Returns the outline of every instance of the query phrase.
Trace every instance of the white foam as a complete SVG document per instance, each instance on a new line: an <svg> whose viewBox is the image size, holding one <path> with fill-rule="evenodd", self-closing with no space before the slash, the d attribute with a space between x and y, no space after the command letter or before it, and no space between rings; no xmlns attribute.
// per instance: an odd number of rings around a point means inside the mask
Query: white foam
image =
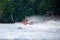
<svg viewBox="0 0 60 40"><path fill-rule="evenodd" d="M60 40L60 22L58 22L53 20L49 20L44 22L43 23L39 22L32 24L34 25L28 25L30 24L26 25L20 23L10 24L0 24L0 39L19 39L24 40L22 39L34 40L34 39L39 40L45 40L43 39L48 40L58 40L59 39ZM39 21L37 19L33 17L32 19L34 21L33 19L36 19L35 23L37 21ZM23 28L21 29L16 29L19 27Z"/></svg>

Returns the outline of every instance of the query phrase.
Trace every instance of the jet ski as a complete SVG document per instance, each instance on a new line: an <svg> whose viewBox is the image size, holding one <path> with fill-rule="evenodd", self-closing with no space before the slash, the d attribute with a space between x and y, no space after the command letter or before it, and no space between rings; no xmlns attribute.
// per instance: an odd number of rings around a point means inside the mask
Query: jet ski
<svg viewBox="0 0 60 40"><path fill-rule="evenodd" d="M27 16L26 18L25 16L25 20L24 18L21 22L14 23L18 25L16 26L20 29L21 28L25 28L29 26L33 25L33 22L29 21Z"/></svg>

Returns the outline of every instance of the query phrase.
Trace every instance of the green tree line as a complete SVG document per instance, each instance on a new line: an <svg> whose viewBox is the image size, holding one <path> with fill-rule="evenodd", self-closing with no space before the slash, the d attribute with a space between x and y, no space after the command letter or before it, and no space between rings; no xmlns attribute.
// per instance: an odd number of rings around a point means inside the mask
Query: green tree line
<svg viewBox="0 0 60 40"><path fill-rule="evenodd" d="M56 6L56 0L6 0L5 3L2 1L3 5L4 6L0 7L1 8L2 8L0 11L1 11L0 14L0 22L15 22L22 21L23 18L24 20L24 16L28 16L37 15L45 15L46 13L46 11L51 11L52 10L53 12ZM1 2L0 1L0 3L1 3Z"/></svg>

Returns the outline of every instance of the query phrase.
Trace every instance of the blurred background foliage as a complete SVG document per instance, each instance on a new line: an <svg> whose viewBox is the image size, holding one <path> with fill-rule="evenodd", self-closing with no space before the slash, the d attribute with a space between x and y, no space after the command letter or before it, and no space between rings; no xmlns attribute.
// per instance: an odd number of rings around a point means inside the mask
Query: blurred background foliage
<svg viewBox="0 0 60 40"><path fill-rule="evenodd" d="M43 15L47 14L47 11L51 11L55 12L57 5L58 1L56 0L0 0L0 22L10 23L11 22L18 22L23 20L24 18L24 16L28 16L37 15Z"/></svg>

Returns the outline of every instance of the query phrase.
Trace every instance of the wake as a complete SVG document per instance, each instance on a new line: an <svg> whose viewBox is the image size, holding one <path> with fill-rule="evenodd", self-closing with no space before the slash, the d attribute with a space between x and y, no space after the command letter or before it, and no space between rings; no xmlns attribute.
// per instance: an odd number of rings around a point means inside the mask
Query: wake
<svg viewBox="0 0 60 40"><path fill-rule="evenodd" d="M21 23L17 22L18 23L8 24L0 24L0 39L3 40L60 40L60 20L59 22L60 19L56 20L57 18L48 17L44 17L43 15L43 17L39 16L40 17L36 16L32 16L28 18L30 22L31 21L34 23L31 25L29 24L25 25ZM18 30L18 28L19 28L19 29Z"/></svg>

